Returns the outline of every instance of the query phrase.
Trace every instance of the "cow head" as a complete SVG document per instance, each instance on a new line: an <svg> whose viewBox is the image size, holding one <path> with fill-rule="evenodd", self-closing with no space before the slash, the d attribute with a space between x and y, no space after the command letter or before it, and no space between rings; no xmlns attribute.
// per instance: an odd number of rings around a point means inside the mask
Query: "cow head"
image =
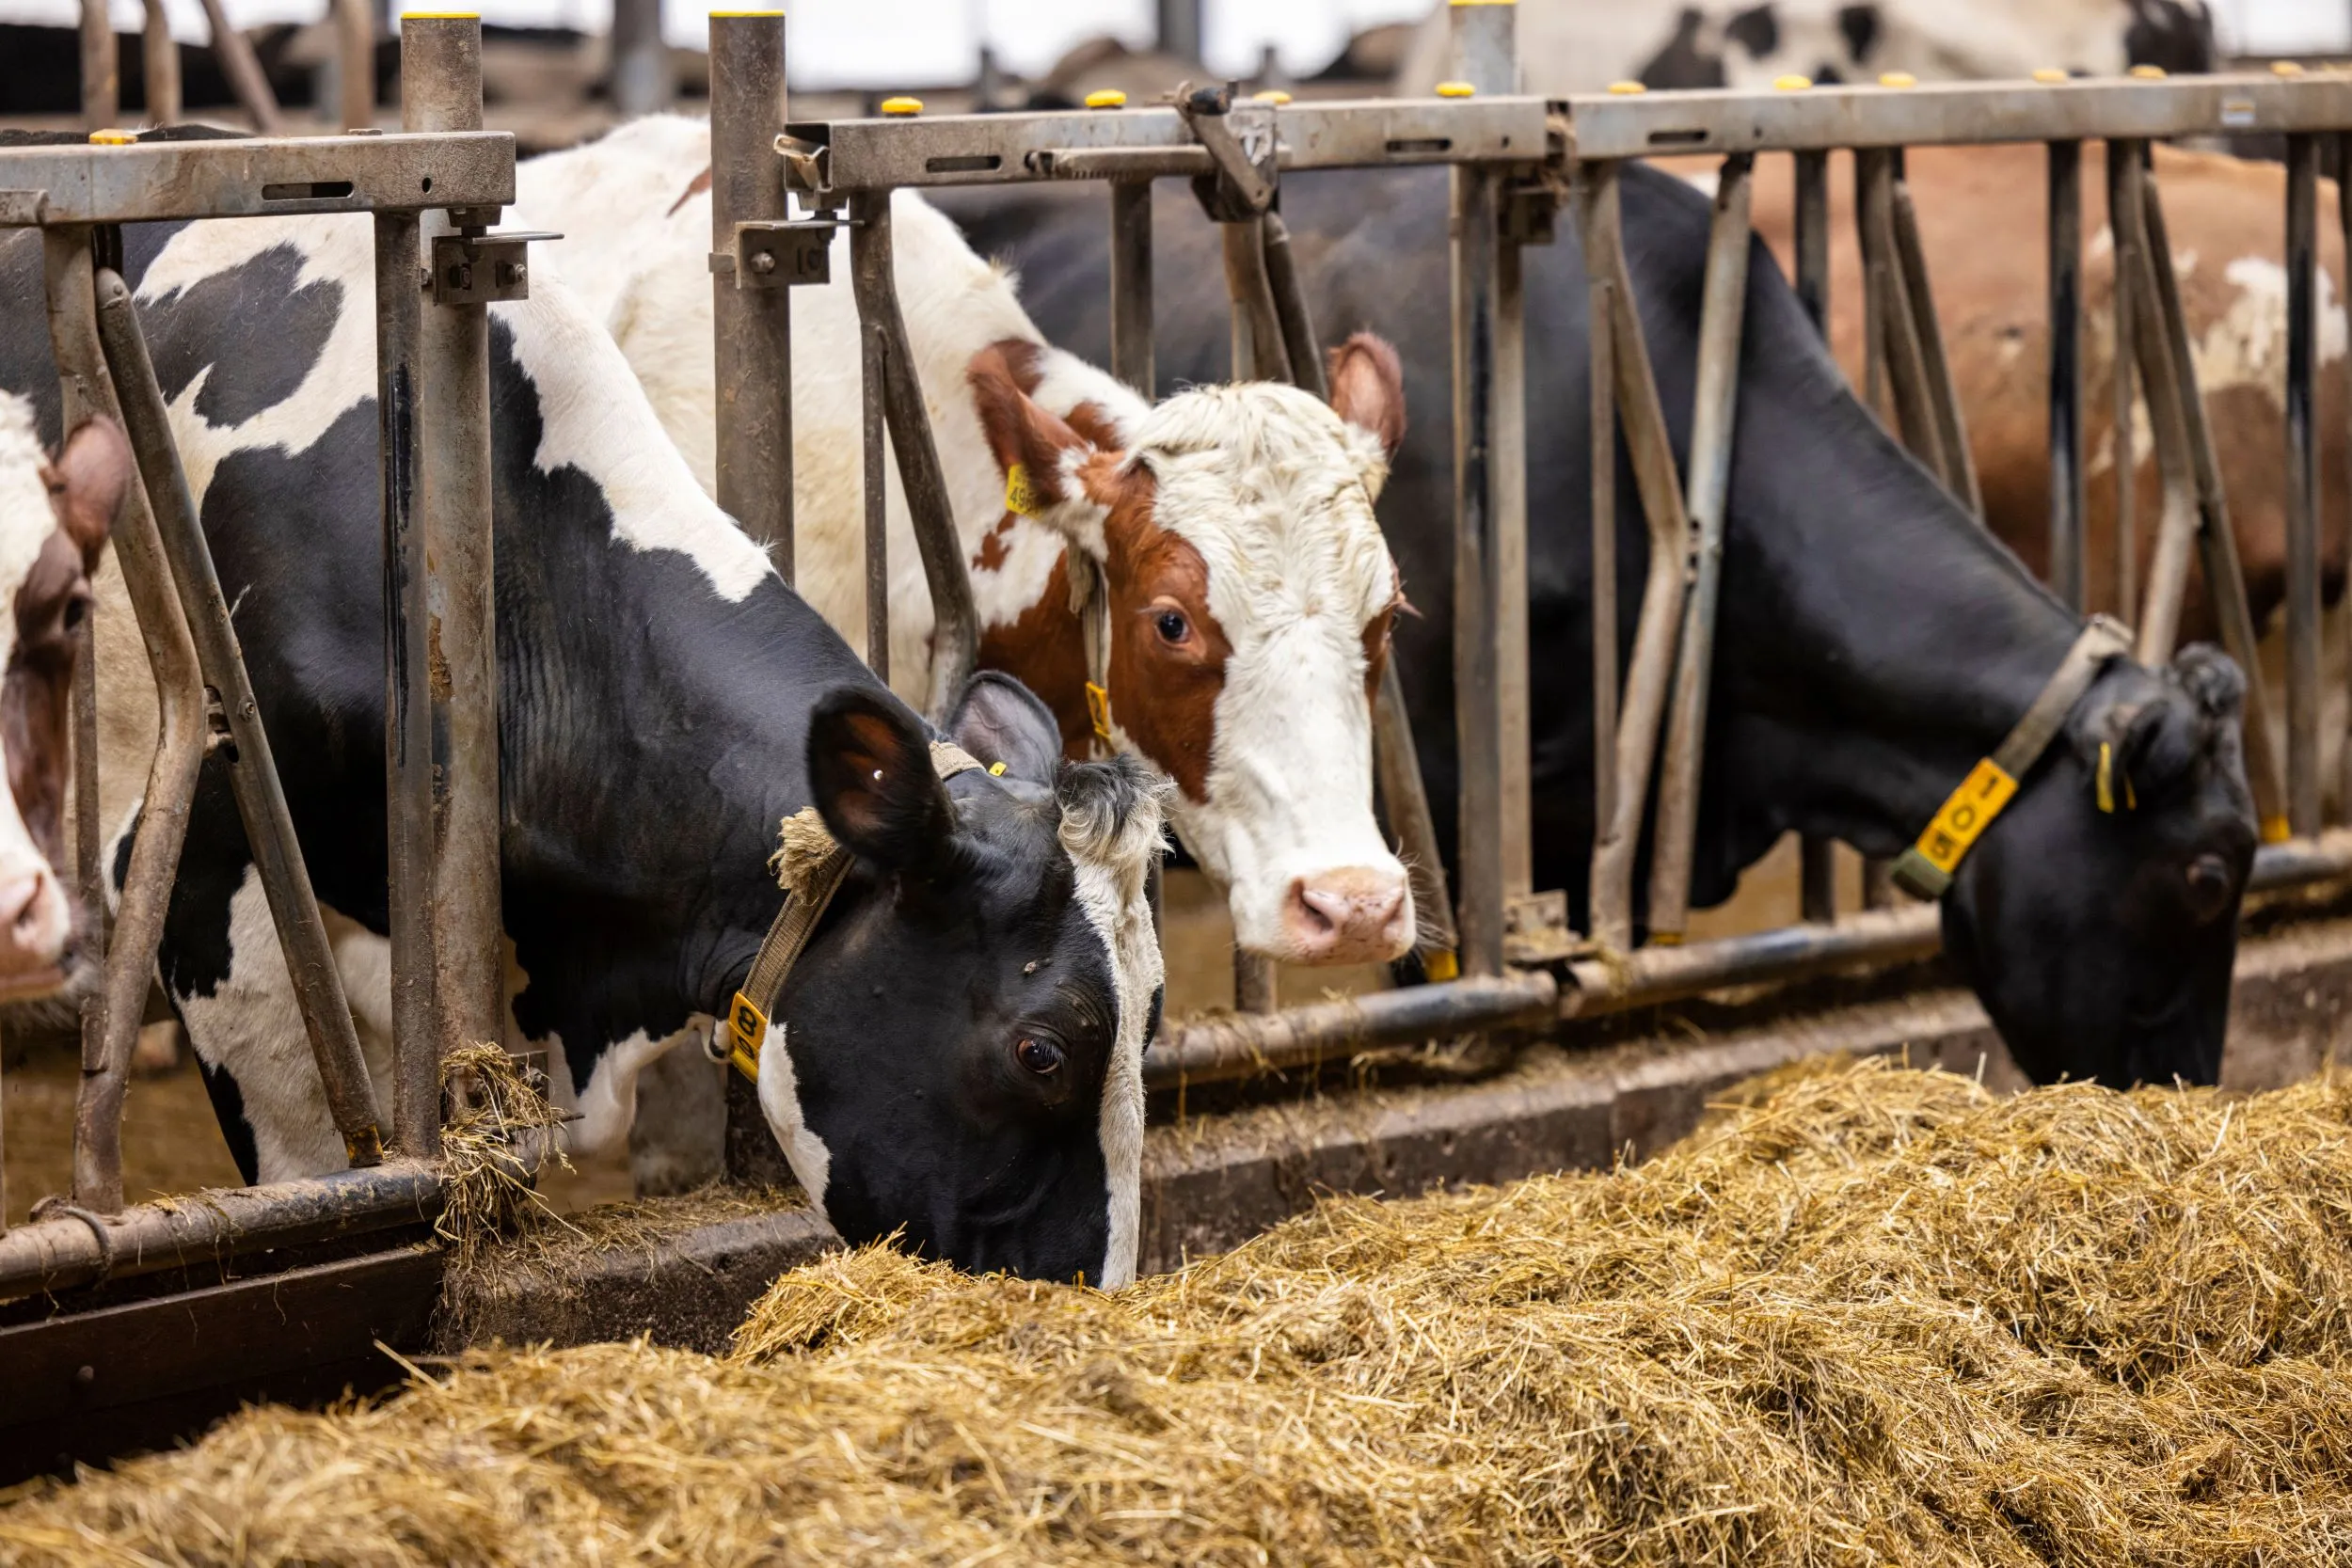
<svg viewBox="0 0 2352 1568"><path fill-rule="evenodd" d="M1163 971L1144 884L1162 842L1161 783L1137 763L1065 764L1054 717L1016 681L984 673L967 690L950 729L957 742L992 768L938 780L920 722L886 693L839 689L818 705L806 743L815 803L833 839L854 853L853 869L777 1004L787 1049L762 1052L759 1094L768 1119L803 1187L849 1241L891 1236L965 1268L1116 1287L1133 1277L1138 1235L1144 1046L1157 1023Z"/></svg>
<svg viewBox="0 0 2352 1568"><path fill-rule="evenodd" d="M0 392L0 603L11 608L0 620L6 648L5 683L0 685L0 745L5 747L8 790L0 799L0 1001L34 997L63 988L73 966L81 908L61 875L65 801L70 775L69 707L80 627L92 601L87 580L134 472L127 439L111 420L94 418L73 433L53 465L40 450L28 404Z"/></svg>
<svg viewBox="0 0 2352 1568"><path fill-rule="evenodd" d="M2208 647L2190 646L2160 675L2118 659L2077 705L2045 762L1963 863L1943 905L1946 947L1975 988L2021 1069L2040 1084L2069 1076L2125 1086L2136 1082L2214 1084L2220 1068L2241 897L2253 858L2257 828L2239 743L2244 679L2229 658Z"/></svg>
<svg viewBox="0 0 2352 1568"><path fill-rule="evenodd" d="M1176 783L1172 821L1186 848L1227 891L1237 941L1246 950L1311 965L1392 959L1412 946L1415 921L1406 876L1372 814L1372 709L1401 592L1373 506L1405 424L1401 373L1392 349L1361 334L1333 352L1331 406L1290 387L1261 383L1189 389L1139 415L1123 436L1085 409L1065 420L1036 402L1020 343L983 351L969 372L986 438L1008 479L1009 502L1099 565L1106 590L1107 727L1116 749L1146 758Z"/></svg>

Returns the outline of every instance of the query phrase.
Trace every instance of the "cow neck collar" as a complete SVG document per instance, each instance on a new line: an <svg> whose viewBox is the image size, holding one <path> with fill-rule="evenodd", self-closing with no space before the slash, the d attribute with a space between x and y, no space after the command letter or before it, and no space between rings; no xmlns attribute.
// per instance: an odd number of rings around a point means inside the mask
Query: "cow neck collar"
<svg viewBox="0 0 2352 1568"><path fill-rule="evenodd" d="M2062 729L2069 713L2111 659L2130 654L2131 638L2120 625L2105 615L2094 615L2079 633L2058 668L1997 748L1980 760L1931 819L1915 843L1899 857L1891 870L1895 882L1913 896L1931 901L1941 898L1974 843L2016 796L2021 782ZM2099 779L2101 810L2115 810L2108 748L2102 743Z"/></svg>
<svg viewBox="0 0 2352 1568"><path fill-rule="evenodd" d="M782 846L773 859L786 896L755 956L743 985L733 997L723 1032L714 1031L707 1046L712 1059L730 1063L756 1087L761 1053L777 997L847 874L853 859L851 852L827 836L812 806L784 821L780 833ZM936 776L943 784L964 772L982 769L983 765L956 744L933 740L929 752ZM1001 774L1001 762L985 770ZM811 846L827 845L811 856Z"/></svg>

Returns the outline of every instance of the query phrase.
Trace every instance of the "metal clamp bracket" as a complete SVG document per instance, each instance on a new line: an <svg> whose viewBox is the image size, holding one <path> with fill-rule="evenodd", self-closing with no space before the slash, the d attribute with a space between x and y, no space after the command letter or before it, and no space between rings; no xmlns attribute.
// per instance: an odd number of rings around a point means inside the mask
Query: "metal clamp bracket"
<svg viewBox="0 0 2352 1568"><path fill-rule="evenodd" d="M1235 104L1230 87L1196 90L1177 103L1178 113L1216 165L1216 172L1193 180L1194 192L1210 219L1222 223L1241 222L1262 215L1273 203L1279 188L1278 144L1275 106L1252 101Z"/></svg>
<svg viewBox="0 0 2352 1568"><path fill-rule="evenodd" d="M562 239L561 233L544 231L439 234L432 240L432 294L437 306L477 306L528 299L527 246L531 241Z"/></svg>
<svg viewBox="0 0 2352 1568"><path fill-rule="evenodd" d="M735 224L733 252L712 252L709 262L713 275L731 275L739 290L767 290L802 286L822 286L831 282L830 261L834 232L849 225L842 219L810 218L795 220L746 220Z"/></svg>
<svg viewBox="0 0 2352 1568"><path fill-rule="evenodd" d="M1534 966L1563 961L1581 954L1587 945L1569 926L1565 890L1553 890L1516 895L1505 901L1503 952L1504 961L1515 966Z"/></svg>

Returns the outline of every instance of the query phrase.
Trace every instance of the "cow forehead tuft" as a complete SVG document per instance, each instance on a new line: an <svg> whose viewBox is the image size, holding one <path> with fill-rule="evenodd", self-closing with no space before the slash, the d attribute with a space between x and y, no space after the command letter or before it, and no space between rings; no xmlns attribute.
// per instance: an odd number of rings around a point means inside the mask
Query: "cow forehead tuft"
<svg viewBox="0 0 2352 1568"><path fill-rule="evenodd" d="M1122 899L1140 896L1143 879L1162 842L1166 803L1170 787L1166 780L1136 758L1121 755L1104 763L1064 767L1055 784L1060 814L1058 835L1061 845L1082 870L1096 867L1107 873Z"/></svg>

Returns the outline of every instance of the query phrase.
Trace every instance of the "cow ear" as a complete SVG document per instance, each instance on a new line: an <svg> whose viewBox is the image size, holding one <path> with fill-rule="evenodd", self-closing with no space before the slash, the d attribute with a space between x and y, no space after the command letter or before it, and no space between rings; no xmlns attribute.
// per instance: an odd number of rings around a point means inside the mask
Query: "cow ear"
<svg viewBox="0 0 2352 1568"><path fill-rule="evenodd" d="M808 774L818 811L836 841L867 863L894 871L918 868L937 858L947 847L954 831L954 809L930 760L928 736L911 713L885 693L846 686L826 694L815 707L807 742Z"/></svg>
<svg viewBox="0 0 2352 1568"><path fill-rule="evenodd" d="M2137 699L2114 700L2091 711L2076 735L2075 747L2090 775L2094 801L2102 812L2123 813L2168 795L2191 775L2200 750L2214 726L2178 689L2168 689Z"/></svg>
<svg viewBox="0 0 2352 1568"><path fill-rule="evenodd" d="M1063 741L1056 719L1042 702L1017 679L998 672L981 672L967 685L948 727L955 743L999 775L1050 787L1059 770Z"/></svg>
<svg viewBox="0 0 2352 1568"><path fill-rule="evenodd" d="M93 569L135 474L132 451L123 431L108 417L93 416L73 432L55 466L59 522L81 551L86 571Z"/></svg>
<svg viewBox="0 0 2352 1568"><path fill-rule="evenodd" d="M966 372L985 436L1006 485L1006 511L1036 518L1066 535L1099 559L1104 555L1104 508L1088 493L1080 472L1104 461L1098 448L1057 416L1036 403L1022 388L1004 345L993 345L975 356Z"/></svg>
<svg viewBox="0 0 2352 1568"><path fill-rule="evenodd" d="M1365 483L1375 497L1406 432L1406 407L1400 361L1394 348L1378 335L1359 331L1329 352L1327 372L1331 406L1350 426L1375 438L1376 455L1366 453L1368 471Z"/></svg>

